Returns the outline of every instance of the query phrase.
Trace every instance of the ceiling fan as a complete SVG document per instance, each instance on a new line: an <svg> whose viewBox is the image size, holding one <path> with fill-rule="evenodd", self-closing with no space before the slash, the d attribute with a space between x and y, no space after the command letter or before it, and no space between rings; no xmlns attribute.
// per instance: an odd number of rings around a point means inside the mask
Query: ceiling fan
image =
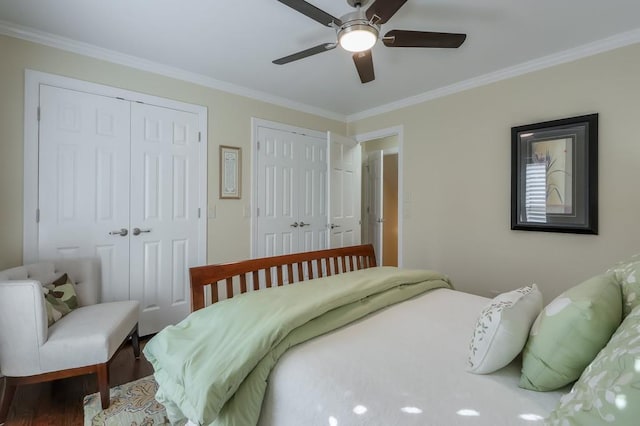
<svg viewBox="0 0 640 426"><path fill-rule="evenodd" d="M346 14L339 19L303 0L277 0L323 25L336 29L337 42L321 44L299 52L274 60L274 64L281 65L334 49L339 45L347 51L354 52L352 56L362 84L375 80L371 49L378 40L381 28L408 0L375 0L366 11L362 9L370 0L347 0L348 4L357 10ZM454 48L458 48L466 39L466 34L397 30L390 30L381 39L385 46L390 47Z"/></svg>

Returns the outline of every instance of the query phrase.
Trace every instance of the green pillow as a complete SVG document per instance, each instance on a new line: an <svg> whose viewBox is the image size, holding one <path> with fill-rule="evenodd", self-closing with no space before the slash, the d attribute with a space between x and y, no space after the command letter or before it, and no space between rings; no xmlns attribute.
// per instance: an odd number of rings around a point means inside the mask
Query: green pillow
<svg viewBox="0 0 640 426"><path fill-rule="evenodd" d="M640 254L636 254L629 261L623 262L610 269L608 272L613 273L615 276L622 289L623 304L624 316L628 315L636 306L640 305Z"/></svg>
<svg viewBox="0 0 640 426"><path fill-rule="evenodd" d="M546 423L553 426L584 426L608 424L623 425L636 425L640 423L640 307L636 307L625 319L606 346L586 369L569 394L562 397L556 409L552 411Z"/></svg>
<svg viewBox="0 0 640 426"><path fill-rule="evenodd" d="M523 363L520 387L538 391L546 391L558 389L576 380L587 366L607 343L621 321L622 313L622 303L620 287L611 273L594 277L564 292L543 309L532 327L528 341L523 352Z"/></svg>
<svg viewBox="0 0 640 426"><path fill-rule="evenodd" d="M47 314L48 326L50 326L61 318L69 313L74 309L78 307L76 291L75 290L75 284L67 274L63 274L52 282L43 285L43 289Z"/></svg>

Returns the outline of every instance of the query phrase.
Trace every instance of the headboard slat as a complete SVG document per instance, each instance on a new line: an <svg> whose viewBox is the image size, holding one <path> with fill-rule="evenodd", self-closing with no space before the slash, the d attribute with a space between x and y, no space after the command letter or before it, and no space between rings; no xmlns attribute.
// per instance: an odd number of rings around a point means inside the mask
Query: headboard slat
<svg viewBox="0 0 640 426"><path fill-rule="evenodd" d="M298 262L300 263L297 263L298 277L298 282L303 281L304 279L304 267L302 262Z"/></svg>
<svg viewBox="0 0 640 426"><path fill-rule="evenodd" d="M277 285L281 285L280 283L284 282L283 281L283 270L284 266L277 266L275 267L277 274L276 272L277 280Z"/></svg>
<svg viewBox="0 0 640 426"><path fill-rule="evenodd" d="M233 278L231 277L227 278L226 279L226 286L227 298L232 298L234 293L233 288Z"/></svg>
<svg viewBox="0 0 640 426"><path fill-rule="evenodd" d="M293 264L291 263L289 263L285 266L287 266L287 275L288 283L292 283L294 282L293 275Z"/></svg>
<svg viewBox="0 0 640 426"><path fill-rule="evenodd" d="M258 290L259 288L259 270L254 270L256 271L252 271L253 286L253 290Z"/></svg>
<svg viewBox="0 0 640 426"><path fill-rule="evenodd" d="M247 292L246 275L244 273L240 275L240 292L243 293Z"/></svg>

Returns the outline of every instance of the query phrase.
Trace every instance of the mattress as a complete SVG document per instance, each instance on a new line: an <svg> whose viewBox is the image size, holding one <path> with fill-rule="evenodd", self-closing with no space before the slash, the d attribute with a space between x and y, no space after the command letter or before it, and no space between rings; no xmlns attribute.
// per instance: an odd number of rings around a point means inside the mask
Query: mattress
<svg viewBox="0 0 640 426"><path fill-rule="evenodd" d="M342 425L466 425L508 426L540 424L557 403L561 395L568 390L542 393L518 388L521 361L517 360L506 367L490 375L474 375L466 371L469 344L477 317L489 299L448 289L437 289L415 298L377 312L347 326L294 347L282 356L270 375L259 424L263 426Z"/></svg>

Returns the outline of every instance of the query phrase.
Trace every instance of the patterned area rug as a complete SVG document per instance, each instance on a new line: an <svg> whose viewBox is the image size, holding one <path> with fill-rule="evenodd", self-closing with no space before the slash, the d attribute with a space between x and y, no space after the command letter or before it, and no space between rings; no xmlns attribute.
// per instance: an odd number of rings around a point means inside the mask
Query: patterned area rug
<svg viewBox="0 0 640 426"><path fill-rule="evenodd" d="M117 426L145 426L170 425L163 405L157 402L154 397L158 387L152 375L110 389L110 406L105 411L101 408L99 392L84 397L83 403L84 409L84 426L110 425Z"/></svg>

